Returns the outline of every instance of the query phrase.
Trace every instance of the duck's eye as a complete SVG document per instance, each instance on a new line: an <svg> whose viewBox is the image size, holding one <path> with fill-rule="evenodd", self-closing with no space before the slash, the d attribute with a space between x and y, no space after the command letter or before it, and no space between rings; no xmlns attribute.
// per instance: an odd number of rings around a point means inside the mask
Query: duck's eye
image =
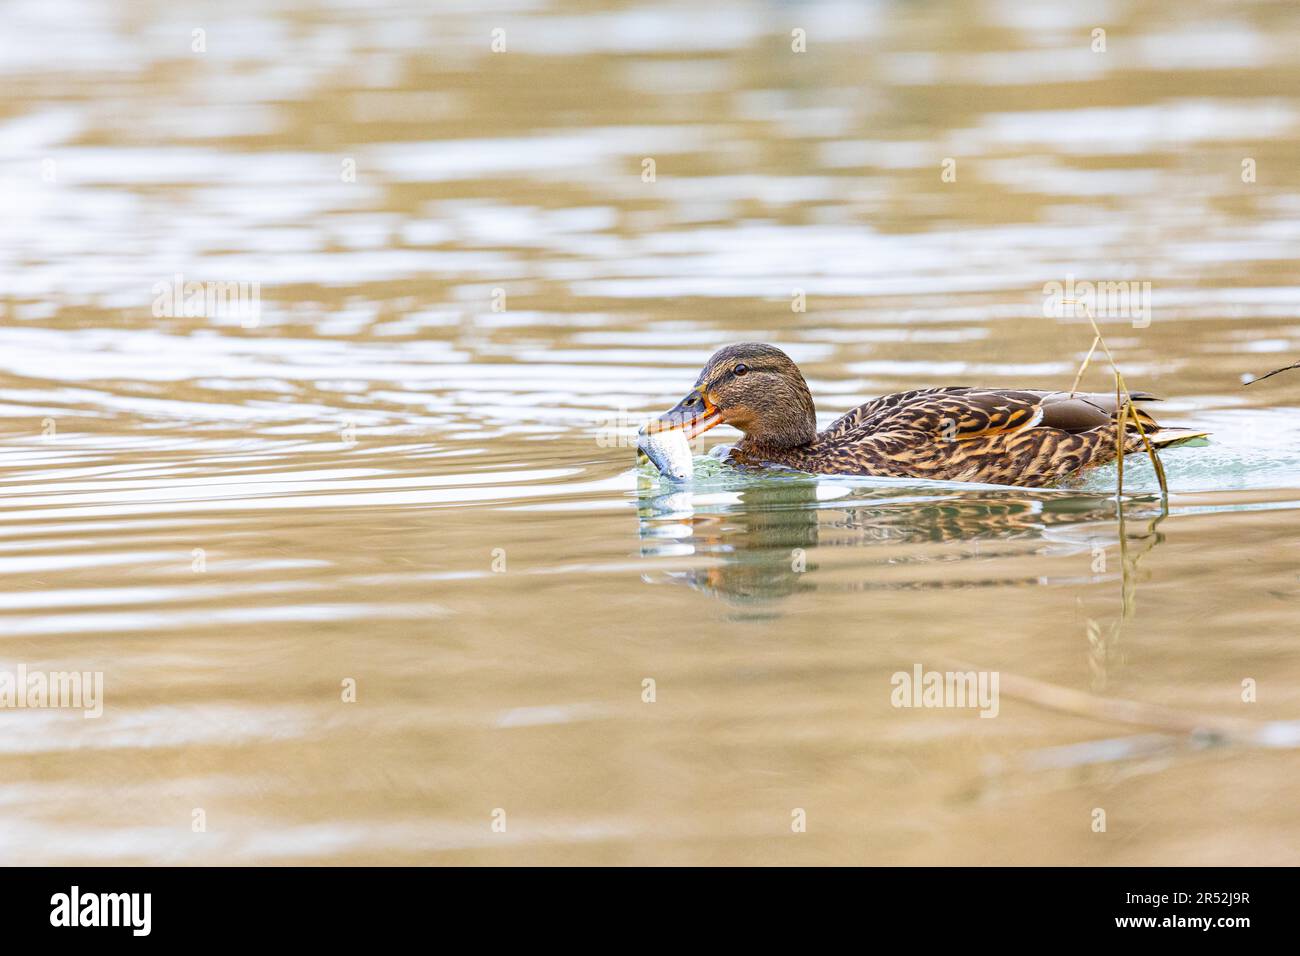
<svg viewBox="0 0 1300 956"><path fill-rule="evenodd" d="M739 364L733 368L733 374L738 377L747 374L749 370L745 364Z"/></svg>

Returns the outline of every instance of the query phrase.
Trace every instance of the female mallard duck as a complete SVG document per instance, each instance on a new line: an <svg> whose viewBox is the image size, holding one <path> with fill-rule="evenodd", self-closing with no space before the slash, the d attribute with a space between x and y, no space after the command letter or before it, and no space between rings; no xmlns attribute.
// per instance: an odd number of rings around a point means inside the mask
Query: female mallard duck
<svg viewBox="0 0 1300 956"><path fill-rule="evenodd" d="M1043 487L1116 458L1116 396L1043 390L964 387L935 387L890 394L853 409L818 433L813 399L799 368L780 349L761 343L744 343L720 349L707 362L689 395L648 427L651 432L681 428L689 439L725 422L745 434L729 455L737 464L775 464L819 474L916 478ZM1186 440L1198 433L1163 431L1146 411L1134 410L1156 448ZM1130 423L1125 434L1125 454L1145 449L1140 433ZM1135 403L1156 400L1145 392L1131 393Z"/></svg>

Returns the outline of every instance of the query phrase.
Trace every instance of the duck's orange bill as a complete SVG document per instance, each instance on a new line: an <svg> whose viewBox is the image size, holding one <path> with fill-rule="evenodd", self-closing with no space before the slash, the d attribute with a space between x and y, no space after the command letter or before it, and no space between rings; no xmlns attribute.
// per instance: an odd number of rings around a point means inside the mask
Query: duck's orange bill
<svg viewBox="0 0 1300 956"><path fill-rule="evenodd" d="M722 423L722 416L701 392L697 390L690 393L672 408L646 426L645 432L657 432L682 429L689 440Z"/></svg>

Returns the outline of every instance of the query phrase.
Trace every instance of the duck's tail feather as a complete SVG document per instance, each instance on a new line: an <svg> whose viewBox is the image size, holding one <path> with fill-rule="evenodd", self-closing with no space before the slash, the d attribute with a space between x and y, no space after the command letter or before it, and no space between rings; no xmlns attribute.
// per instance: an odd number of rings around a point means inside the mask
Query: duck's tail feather
<svg viewBox="0 0 1300 956"><path fill-rule="evenodd" d="M1191 443L1200 444L1208 444L1209 432L1180 428L1160 428L1152 433L1148 433L1148 437L1155 448L1168 448Z"/></svg>

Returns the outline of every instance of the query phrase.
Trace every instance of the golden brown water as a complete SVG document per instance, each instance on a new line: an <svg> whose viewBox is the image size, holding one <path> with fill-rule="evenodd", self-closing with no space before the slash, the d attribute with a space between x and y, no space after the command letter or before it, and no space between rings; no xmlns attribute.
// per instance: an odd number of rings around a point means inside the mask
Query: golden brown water
<svg viewBox="0 0 1300 956"><path fill-rule="evenodd" d="M105 713L0 709L0 860L36 863L1300 863L1300 759L1290 721L1300 717L1299 371L1243 388L1242 379L1300 359L1300 16L1292 5L904 3L310 5L289 3L29 3L8 9L0 47L0 488L0 669L103 671ZM674 490L635 470L629 439L640 420L679 399L712 349L740 338L778 342L804 367L825 421L872 395L932 384L1068 386L1092 339L1084 317L1045 317L1044 285L1077 281L1150 282L1150 318L1101 317L1129 383L1166 396L1161 417L1214 430L1214 445L1169 451L1170 515L1160 522L1149 468L1131 462L1122 547L1110 472L1071 492L724 475L706 462L695 486ZM917 666L1001 673L999 716L891 706L891 675ZM1245 719L1266 731L1258 746L1047 706L1067 690L1167 707L1194 723ZM157 290L180 281L261 283L258 314L172 315ZM1110 387L1100 361L1085 384Z"/></svg>

